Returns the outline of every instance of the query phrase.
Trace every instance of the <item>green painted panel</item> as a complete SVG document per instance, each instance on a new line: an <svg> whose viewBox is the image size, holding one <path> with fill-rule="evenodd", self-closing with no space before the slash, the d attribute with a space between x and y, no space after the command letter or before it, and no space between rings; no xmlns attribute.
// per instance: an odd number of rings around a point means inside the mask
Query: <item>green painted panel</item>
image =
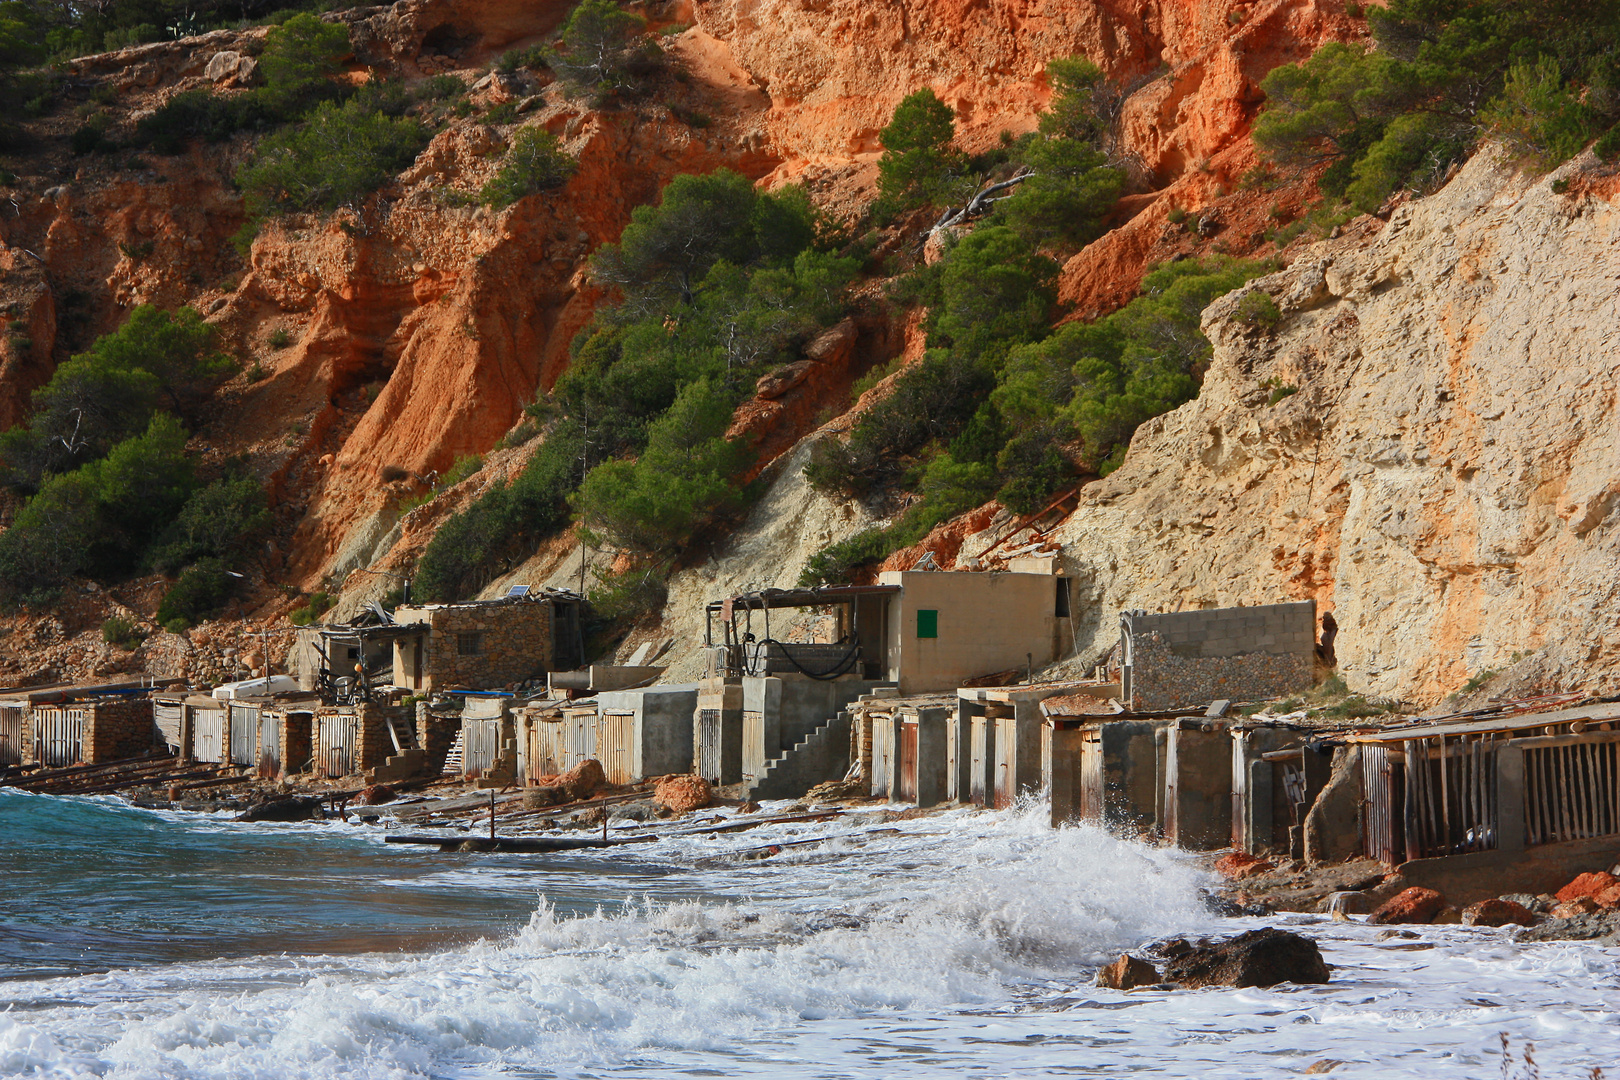
<svg viewBox="0 0 1620 1080"><path fill-rule="evenodd" d="M918 609L917 614L917 638L938 638L938 611L930 609Z"/></svg>

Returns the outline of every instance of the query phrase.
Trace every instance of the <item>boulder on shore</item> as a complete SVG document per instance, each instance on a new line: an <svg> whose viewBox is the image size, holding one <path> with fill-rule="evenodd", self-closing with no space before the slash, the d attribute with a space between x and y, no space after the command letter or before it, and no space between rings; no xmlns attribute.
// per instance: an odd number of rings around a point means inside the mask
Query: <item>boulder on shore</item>
<svg viewBox="0 0 1620 1080"><path fill-rule="evenodd" d="M1431 923L1446 905L1443 895L1435 890L1414 886L1406 889L1392 897L1369 916L1367 921L1376 924Z"/></svg>
<svg viewBox="0 0 1620 1080"><path fill-rule="evenodd" d="M319 797L288 796L269 800L247 809L237 817L236 821L249 822L291 822L323 819L325 815Z"/></svg>
<svg viewBox="0 0 1620 1080"><path fill-rule="evenodd" d="M1247 932L1221 942L1197 946L1166 964L1165 979L1189 988L1210 986L1265 987L1284 982L1327 983L1330 976L1317 944L1311 939L1283 930L1269 927Z"/></svg>
<svg viewBox="0 0 1620 1080"><path fill-rule="evenodd" d="M1595 899L1602 893L1620 884L1620 880L1606 872L1589 872L1580 874L1554 894L1557 901L1565 903L1584 897L1591 897Z"/></svg>
<svg viewBox="0 0 1620 1080"><path fill-rule="evenodd" d="M1536 924L1536 915L1520 904L1500 897L1476 902L1463 909L1461 916L1464 925L1499 927L1511 924L1528 927Z"/></svg>
<svg viewBox="0 0 1620 1080"><path fill-rule="evenodd" d="M1114 962L1100 969L1096 977L1096 985L1103 988L1122 990L1158 984L1162 981L1154 965L1144 960L1127 954L1121 956Z"/></svg>
<svg viewBox="0 0 1620 1080"><path fill-rule="evenodd" d="M582 800L590 797L607 783L602 765L595 759L585 759L560 776L557 784L568 797L570 801Z"/></svg>
<svg viewBox="0 0 1620 1080"><path fill-rule="evenodd" d="M685 813L709 806L712 800L712 789L708 781L697 775L674 775L661 778L654 787L654 802L677 813Z"/></svg>
<svg viewBox="0 0 1620 1080"><path fill-rule="evenodd" d="M363 789L355 798L356 805L381 805L393 801L396 796L392 788L384 784L374 784Z"/></svg>

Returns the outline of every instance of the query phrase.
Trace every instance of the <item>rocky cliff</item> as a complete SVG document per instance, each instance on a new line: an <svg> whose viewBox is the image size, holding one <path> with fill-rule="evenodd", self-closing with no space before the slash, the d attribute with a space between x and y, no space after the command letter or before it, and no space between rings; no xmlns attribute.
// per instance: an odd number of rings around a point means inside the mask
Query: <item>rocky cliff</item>
<svg viewBox="0 0 1620 1080"><path fill-rule="evenodd" d="M903 95L929 85L957 112L963 146L977 150L1032 127L1048 96L1045 61L1084 52L1131 92L1120 118L1121 151L1136 163L1142 190L1123 201L1109 231L1064 266L1061 295L1082 317L1123 303L1149 263L1198 252L1251 253L1311 195L1308 180L1262 193L1238 185L1256 158L1247 135L1267 70L1366 29L1339 5L1313 1L907 0L879 9L838 0L692 0L654 13L683 69L672 99L602 113L528 78L484 77L501 48L534 44L557 27L568 5L404 0L350 13L354 78L458 73L479 105L517 104L516 123L458 118L365 210L286 218L263 231L244 261L227 244L243 216L229 179L245 145L119 163L47 153L12 187L12 213L0 216L0 425L14 422L54 365L141 302L199 305L242 362L196 442L216 454L247 452L271 492L279 524L266 575L306 590L344 580L348 608L394 583L353 569L406 570L450 511L521 466L532 446L492 449L567 364L567 343L598 302L583 265L671 175L728 166L767 183L803 182L821 205L847 216L870 198L880 130ZM1511 667L1510 687L1600 685L1617 660L1609 515L1620 481L1612 435L1616 322L1614 179L1589 158L1534 182L1494 159L1478 159L1434 196L1349 225L1334 241L1287 251L1288 269L1258 282L1284 313L1274 330L1238 323L1229 297L1205 315L1217 353L1198 400L1142 428L1122 469L1086 488L1059 536L1080 597L1081 658L1112 642L1116 611L1312 598L1338 618L1340 668L1357 690L1429 704L1484 670ZM733 430L759 437L766 493L739 528L674 576L664 622L638 634L675 642L666 658L676 675L695 674L703 602L731 591L793 583L808 555L887 511L817 495L798 473L811 440L846 428L850 382L879 359L921 353L916 323L869 312L824 334L800 361L765 378ZM260 31L228 32L77 61L74 78L117 91L110 109L124 126L178 89L231 83ZM566 188L498 212L464 206L521 123L553 130L581 165ZM87 643L102 609L147 618L160 590L146 581L56 621L30 659L76 674L73 648L98 672L146 660ZM615 559L563 536L497 580L577 584ZM1012 527L994 505L954 523L927 543L944 564L969 560ZM462 453L489 455L481 473L403 516L399 507ZM186 639L159 635L165 672L188 670ZM232 617L276 620L294 602L278 595ZM1171 225L1173 207L1192 212L1199 229Z"/></svg>
<svg viewBox="0 0 1620 1080"><path fill-rule="evenodd" d="M1203 323L1217 350L1199 399L1139 429L1122 469L1083 490L1079 508L1060 531L1065 565L1084 587L1085 634L1099 650L1116 636L1113 613L1310 599L1337 617L1339 670L1355 690L1430 705L1484 671L1503 671L1502 693L1552 688L1611 691L1620 677L1620 534L1614 513L1620 478L1616 407L1616 349L1620 348L1619 177L1587 154L1548 176L1531 180L1486 151L1433 196L1395 208L1387 222L1365 217L1296 258L1288 270L1257 281L1283 312L1275 331L1247 327L1233 316L1241 293L1208 308Z"/></svg>

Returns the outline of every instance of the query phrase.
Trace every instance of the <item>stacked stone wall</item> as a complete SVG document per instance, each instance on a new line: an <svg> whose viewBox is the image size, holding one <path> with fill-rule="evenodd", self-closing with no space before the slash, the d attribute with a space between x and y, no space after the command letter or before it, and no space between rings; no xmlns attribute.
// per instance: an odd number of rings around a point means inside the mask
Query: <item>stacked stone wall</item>
<svg viewBox="0 0 1620 1080"><path fill-rule="evenodd" d="M1254 701L1278 697L1309 686L1313 673L1313 657L1309 652L1282 654L1257 652L1225 656L1191 657L1178 654L1156 631L1133 641L1130 709L1139 713L1197 706L1222 698L1234 701Z"/></svg>
<svg viewBox="0 0 1620 1080"><path fill-rule="evenodd" d="M524 601L512 603L445 607L428 611L431 631L427 636L424 668L434 690L458 686L474 689L498 688L545 674L551 668L552 646L551 634L552 604L541 602ZM480 651L469 656L461 651L462 634L480 634Z"/></svg>
<svg viewBox="0 0 1620 1080"><path fill-rule="evenodd" d="M141 698L94 702L86 706L83 734L83 759L87 765L137 756L153 749L157 742L157 731L154 723L151 699Z"/></svg>

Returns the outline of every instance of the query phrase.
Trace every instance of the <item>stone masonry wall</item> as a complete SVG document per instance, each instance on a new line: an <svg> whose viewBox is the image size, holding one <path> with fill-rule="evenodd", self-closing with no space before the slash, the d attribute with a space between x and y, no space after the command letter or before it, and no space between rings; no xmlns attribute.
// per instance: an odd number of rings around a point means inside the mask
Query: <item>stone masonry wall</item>
<svg viewBox="0 0 1620 1080"><path fill-rule="evenodd" d="M1234 655L1201 657L1180 655L1156 631L1134 639L1130 710L1148 712L1201 705L1213 700L1252 701L1277 697L1308 686L1313 674L1312 653L1279 654L1256 652Z"/></svg>
<svg viewBox="0 0 1620 1080"><path fill-rule="evenodd" d="M552 653L551 635L552 605L544 602L522 601L501 604L455 605L426 611L432 629L426 640L425 668L431 690L459 686L475 689L490 689L525 680L551 670ZM480 634L480 652L465 656L460 650L462 634Z"/></svg>
<svg viewBox="0 0 1620 1080"><path fill-rule="evenodd" d="M83 733L83 759L86 764L102 763L140 755L152 749L155 743L155 732L151 699L96 701L86 706Z"/></svg>
<svg viewBox="0 0 1620 1080"><path fill-rule="evenodd" d="M1122 630L1138 641L1155 631L1176 655L1184 657L1226 657L1255 652L1310 655L1314 652L1316 624L1314 600L1294 603L1194 610L1157 614L1128 614L1122 616Z"/></svg>

